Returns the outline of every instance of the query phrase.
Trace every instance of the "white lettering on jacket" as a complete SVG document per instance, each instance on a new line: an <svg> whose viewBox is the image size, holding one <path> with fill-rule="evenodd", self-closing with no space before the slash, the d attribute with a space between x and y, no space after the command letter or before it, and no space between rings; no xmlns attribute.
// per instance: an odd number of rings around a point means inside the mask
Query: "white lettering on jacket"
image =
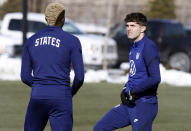
<svg viewBox="0 0 191 131"><path fill-rule="evenodd" d="M40 45L49 45L54 46L58 48L60 47L60 39L58 39L54 37L51 37L47 36L49 37L45 37L37 38L35 41L35 47L39 46Z"/></svg>

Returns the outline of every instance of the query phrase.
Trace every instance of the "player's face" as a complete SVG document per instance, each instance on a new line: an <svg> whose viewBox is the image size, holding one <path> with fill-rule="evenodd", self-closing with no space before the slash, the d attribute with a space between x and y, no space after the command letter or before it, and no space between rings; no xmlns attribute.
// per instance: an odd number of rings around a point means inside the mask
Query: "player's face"
<svg viewBox="0 0 191 131"><path fill-rule="evenodd" d="M144 32L146 28L145 26L142 26L138 24L135 22L127 22L126 25L127 34L128 38L134 41L135 42L141 39L144 34Z"/></svg>

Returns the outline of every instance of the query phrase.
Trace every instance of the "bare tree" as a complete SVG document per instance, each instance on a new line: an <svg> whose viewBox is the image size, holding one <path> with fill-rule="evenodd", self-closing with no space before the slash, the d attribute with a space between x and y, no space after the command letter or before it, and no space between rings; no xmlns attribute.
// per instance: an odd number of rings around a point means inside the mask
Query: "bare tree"
<svg viewBox="0 0 191 131"><path fill-rule="evenodd" d="M42 12L40 13L44 12L45 8L49 1L50 3L50 0L29 0L28 3L29 11L32 12Z"/></svg>
<svg viewBox="0 0 191 131"><path fill-rule="evenodd" d="M113 12L112 14L113 10L113 0L108 0L107 6L108 4L107 11L107 30L105 38L104 47L104 58L103 69L106 70L107 70L107 66L108 67L106 55L108 46L108 42L110 31L112 20L112 16Z"/></svg>

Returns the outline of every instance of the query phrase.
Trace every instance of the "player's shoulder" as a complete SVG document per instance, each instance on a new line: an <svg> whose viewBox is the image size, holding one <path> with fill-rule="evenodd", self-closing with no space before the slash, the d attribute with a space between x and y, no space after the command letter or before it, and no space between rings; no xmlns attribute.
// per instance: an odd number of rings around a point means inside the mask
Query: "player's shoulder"
<svg viewBox="0 0 191 131"><path fill-rule="evenodd" d="M42 33L46 31L46 28L43 28L45 29L40 29L42 30L38 31L30 37L29 37L28 41L29 39L30 41L35 39L35 38L40 36Z"/></svg>
<svg viewBox="0 0 191 131"><path fill-rule="evenodd" d="M67 38L64 40L67 40L70 44L70 45L75 47L76 46L80 46L81 45L80 41L78 37L72 34L65 31L61 32L63 33L63 37Z"/></svg>
<svg viewBox="0 0 191 131"><path fill-rule="evenodd" d="M157 45L153 42L155 41L153 41L146 36L145 35L143 39L144 43L144 49L149 49L147 50L152 49L156 49L154 50L158 49Z"/></svg>
<svg viewBox="0 0 191 131"><path fill-rule="evenodd" d="M152 56L159 56L160 53L159 52L157 45L150 39L146 37L144 37L144 45L143 52L144 56L150 58Z"/></svg>
<svg viewBox="0 0 191 131"><path fill-rule="evenodd" d="M79 40L78 37L77 37L74 35L65 31L62 31L62 34L66 37L71 39L72 40Z"/></svg>
<svg viewBox="0 0 191 131"><path fill-rule="evenodd" d="M43 32L44 32L46 28L43 29L35 33L26 40L24 47L29 47L33 45L30 43L34 43L34 42L38 36L39 37L42 33Z"/></svg>

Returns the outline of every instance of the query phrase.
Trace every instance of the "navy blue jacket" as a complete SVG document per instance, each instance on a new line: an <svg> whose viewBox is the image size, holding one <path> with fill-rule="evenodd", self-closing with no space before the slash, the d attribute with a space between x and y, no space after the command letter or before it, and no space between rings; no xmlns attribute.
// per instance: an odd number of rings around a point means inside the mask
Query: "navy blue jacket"
<svg viewBox="0 0 191 131"><path fill-rule="evenodd" d="M42 98L49 97L60 98L64 95L71 95L71 89L73 96L82 85L84 80L84 68L82 56L82 50L80 42L78 38L64 31L60 28L55 26L49 26L37 33L27 40L24 46L22 57L21 80L26 84L32 88L31 97L37 97ZM71 63L74 70L75 75L72 87L70 87L70 79Z"/></svg>
<svg viewBox="0 0 191 131"><path fill-rule="evenodd" d="M160 63L160 58L158 49L156 45L149 39L145 36L144 35L143 39L137 42L131 44L130 49L129 61L130 65L129 79L127 83L126 84L126 91L131 90L136 94L137 94L140 96L156 96L158 86L161 80L160 73L159 65Z"/></svg>

